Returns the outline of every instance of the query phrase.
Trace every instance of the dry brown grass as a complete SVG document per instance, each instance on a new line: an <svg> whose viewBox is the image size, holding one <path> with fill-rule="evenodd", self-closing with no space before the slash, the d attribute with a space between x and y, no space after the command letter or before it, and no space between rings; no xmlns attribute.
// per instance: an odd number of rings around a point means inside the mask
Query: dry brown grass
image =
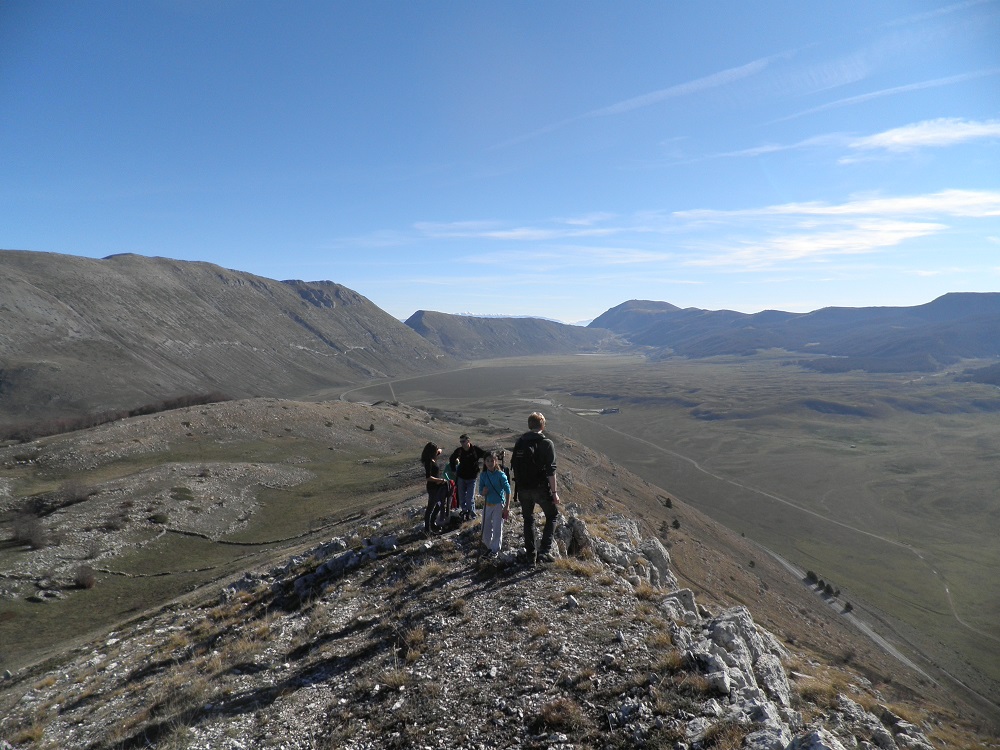
<svg viewBox="0 0 1000 750"><path fill-rule="evenodd" d="M739 750L742 746L743 740L749 733L749 728L731 720L722 722L711 727L704 736L704 747L720 750Z"/></svg>
<svg viewBox="0 0 1000 750"><path fill-rule="evenodd" d="M833 708L837 703L838 695L851 693L850 685L843 675L830 671L825 671L808 677L800 681L797 685L797 693L802 700L823 708Z"/></svg>
<svg viewBox="0 0 1000 750"><path fill-rule="evenodd" d="M574 557L560 557L554 562L552 567L557 570L565 572L584 578L592 578L604 571L604 567L598 562Z"/></svg>
<svg viewBox="0 0 1000 750"><path fill-rule="evenodd" d="M414 569L407 578L407 583L412 587L427 586L430 582L444 574L448 569L444 563L436 559L433 559L426 562L422 565Z"/></svg>
<svg viewBox="0 0 1000 750"><path fill-rule="evenodd" d="M529 626L528 633L531 637L536 639L543 637L549 633L550 629L548 625L542 622L536 622Z"/></svg>
<svg viewBox="0 0 1000 750"><path fill-rule="evenodd" d="M651 633L646 639L647 646L654 652L658 652L672 648L674 644L671 634L664 626Z"/></svg>
<svg viewBox="0 0 1000 750"><path fill-rule="evenodd" d="M408 649L418 649L425 644L427 634L426 629L421 624L410 629L404 634L403 641Z"/></svg>
<svg viewBox="0 0 1000 750"><path fill-rule="evenodd" d="M529 609L520 610L514 613L512 617L514 624L525 626L538 622L542 620L542 616L535 608L527 608Z"/></svg>
<svg viewBox="0 0 1000 750"><path fill-rule="evenodd" d="M38 682L34 684L33 688L37 690L47 688L53 686L56 682L56 677L52 675L49 675Z"/></svg>
<svg viewBox="0 0 1000 750"><path fill-rule="evenodd" d="M575 701L567 697L560 697L545 704L541 707L539 715L536 720L536 725L558 731L580 731L588 728L593 724L582 707Z"/></svg>
<svg viewBox="0 0 1000 750"><path fill-rule="evenodd" d="M413 680L412 675L405 669L394 668L382 672L380 676L381 683L387 687L394 690L398 690L411 684Z"/></svg>
<svg viewBox="0 0 1000 750"><path fill-rule="evenodd" d="M635 594L637 598L643 601L652 601L662 597L663 591L653 586L647 582L643 581L639 585L635 587Z"/></svg>
<svg viewBox="0 0 1000 750"><path fill-rule="evenodd" d="M46 724L40 722L36 722L31 725L22 729L18 730L12 735L11 742L15 745L20 745L30 743L34 744L39 742L44 738Z"/></svg>

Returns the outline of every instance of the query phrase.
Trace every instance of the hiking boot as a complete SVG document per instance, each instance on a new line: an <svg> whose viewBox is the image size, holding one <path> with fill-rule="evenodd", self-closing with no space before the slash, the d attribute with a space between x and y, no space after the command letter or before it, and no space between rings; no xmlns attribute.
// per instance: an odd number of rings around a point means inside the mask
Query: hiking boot
<svg viewBox="0 0 1000 750"><path fill-rule="evenodd" d="M530 553L524 550L517 552L516 559L519 564L533 565L535 561L535 557L534 553Z"/></svg>
<svg viewBox="0 0 1000 750"><path fill-rule="evenodd" d="M552 563L555 561L555 557L549 552L543 552L538 554L537 561L540 563Z"/></svg>

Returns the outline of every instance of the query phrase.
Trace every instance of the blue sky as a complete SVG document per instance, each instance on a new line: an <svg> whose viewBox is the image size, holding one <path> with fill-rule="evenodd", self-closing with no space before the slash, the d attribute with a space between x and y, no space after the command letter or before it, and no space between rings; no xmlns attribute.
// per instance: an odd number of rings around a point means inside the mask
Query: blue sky
<svg viewBox="0 0 1000 750"><path fill-rule="evenodd" d="M137 2L3 0L0 4L0 247L100 257L123 252L204 261L277 279L331 280L353 288L399 319L419 310L539 316L581 322L631 298L709 309L808 311L826 306L916 305L950 291L1000 291L1000 0L960 2L763 2L411 1L303 2L148 0Z"/></svg>

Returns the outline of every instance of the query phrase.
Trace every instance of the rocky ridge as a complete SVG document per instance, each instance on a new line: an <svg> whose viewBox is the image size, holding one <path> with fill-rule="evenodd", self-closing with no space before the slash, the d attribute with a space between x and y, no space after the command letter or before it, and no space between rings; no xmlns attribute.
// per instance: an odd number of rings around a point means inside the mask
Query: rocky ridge
<svg viewBox="0 0 1000 750"><path fill-rule="evenodd" d="M801 656L757 624L745 606L710 612L690 589L678 587L668 550L627 515L595 516L580 506L567 507L557 534L558 560L543 566L518 565L512 552L520 546L519 523L510 523L504 556L494 565L481 560L477 525L456 525L441 537L423 537L421 496L265 570L253 571L216 589L213 599L177 604L89 644L43 676L14 674L7 679L0 736L15 746L98 750L102 748L497 748L829 748L932 748L925 729L907 720L862 676L844 672L834 679L826 667Z"/></svg>

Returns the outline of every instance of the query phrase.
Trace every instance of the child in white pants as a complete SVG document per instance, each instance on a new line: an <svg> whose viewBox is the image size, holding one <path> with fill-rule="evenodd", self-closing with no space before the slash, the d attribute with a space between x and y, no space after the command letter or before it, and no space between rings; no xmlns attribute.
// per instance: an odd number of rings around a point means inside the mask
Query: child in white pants
<svg viewBox="0 0 1000 750"><path fill-rule="evenodd" d="M484 497L484 508L482 526L482 542L489 550L490 557L497 558L501 549L504 520L506 516L511 493L510 483L505 473L498 468L498 461L495 453L488 453L484 459L484 469L479 478L479 493Z"/></svg>

